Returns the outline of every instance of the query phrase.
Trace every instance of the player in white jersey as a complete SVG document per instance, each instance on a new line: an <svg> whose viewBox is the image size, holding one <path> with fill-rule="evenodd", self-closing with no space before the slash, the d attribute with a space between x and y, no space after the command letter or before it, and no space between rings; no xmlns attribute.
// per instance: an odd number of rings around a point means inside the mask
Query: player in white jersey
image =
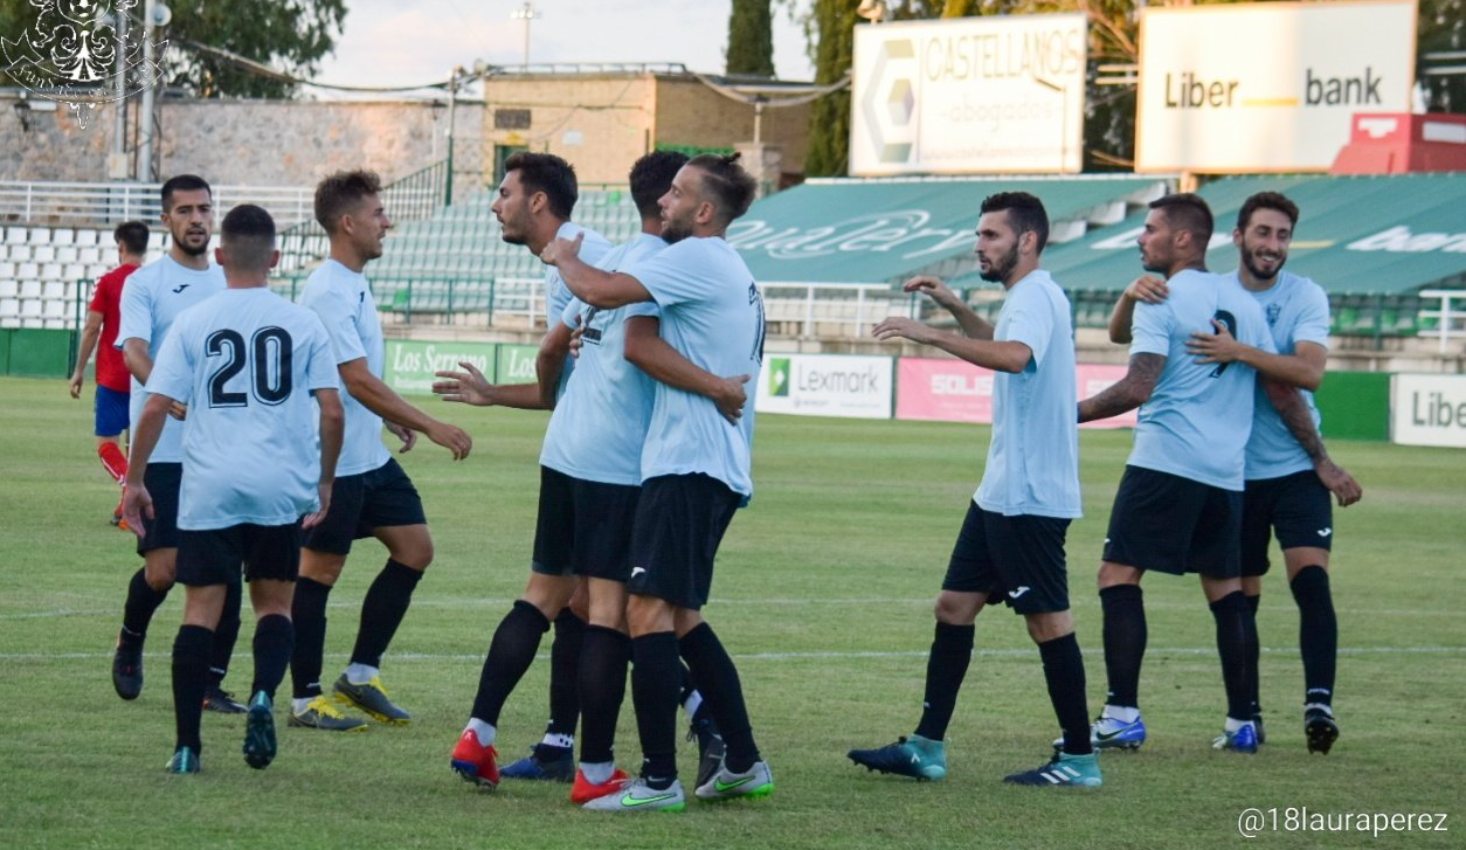
<svg viewBox="0 0 1466 850"><path fill-rule="evenodd" d="M1264 400L1255 405L1254 423L1247 447L1241 540L1243 588L1254 614L1260 602L1262 576L1268 571L1268 540L1275 535L1282 549L1287 577L1300 614L1299 644L1304 666L1304 732L1309 751L1327 754L1339 733L1332 706L1337 650L1337 627L1327 571L1334 530L1330 491L1345 508L1363 495L1356 481L1330 460L1317 429L1321 420L1311 394L1322 381L1326 364L1330 321L1327 295L1317 283L1282 270L1299 216L1297 205L1277 192L1262 192L1245 199L1232 237L1240 255L1235 279L1262 304L1279 355L1270 355L1221 334L1194 336L1191 350L1213 363L1240 362L1255 366L1261 373L1287 378L1287 369L1302 370L1299 386L1309 417L1298 423L1288 423ZM1254 705L1254 719L1262 741L1261 705ZM1255 643L1250 649L1255 660L1260 649ZM1164 288L1152 297L1164 299Z"/></svg>
<svg viewBox="0 0 1466 850"><path fill-rule="evenodd" d="M772 793L773 779L755 744L735 665L699 612L708 599L716 550L737 508L752 496L751 453L754 412L748 409L735 425L726 419L711 399L659 381L641 460L642 489L632 536L627 620L632 638L632 682L643 753L642 775L615 793L585 803L585 808L600 811L678 810L685 807L685 795L677 778L675 716L681 653L709 705L727 745L722 767L695 792L705 801ZM683 165L660 204L667 249L622 271L608 274L577 259L578 241L556 240L540 256L547 263L556 265L575 296L601 310L654 300L660 311L660 336L689 362L714 375L759 374L765 329L762 299L747 265L724 238L728 225L749 209L757 185L732 157L702 155Z"/></svg>
<svg viewBox="0 0 1466 850"><path fill-rule="evenodd" d="M450 451L455 460L468 456L472 440L462 429L431 417L404 400L383 381L384 343L375 301L362 269L382 254L382 242L391 223L382 205L380 179L369 171L332 173L317 186L313 212L330 239L330 258L311 274L299 301L319 316L330 338L345 394L346 429L334 499L324 521L305 535L293 610L297 638L291 664L293 694L290 726L335 731L366 730L365 720L345 715L321 691L327 598L339 577L355 539L373 536L388 549L388 559L363 599L360 623L348 667L334 683L334 694L382 723L405 724L411 715L391 701L380 679L380 661L405 615L414 590L433 557L433 545L419 495L407 475L383 445L381 431L384 426L403 442L402 452L412 449L418 431Z"/></svg>
<svg viewBox="0 0 1466 850"><path fill-rule="evenodd" d="M994 425L982 481L969 504L935 607L937 622L929 656L921 719L913 735L881 748L849 751L851 760L872 770L930 780L943 780L947 772L945 734L972 654L976 616L989 604L1006 604L1025 618L1030 637L1038 644L1052 705L1065 736L1061 750L1044 767L1007 776L1005 782L1044 787L1099 787L1103 781L1090 739L1083 660L1070 613L1064 543L1069 523L1081 515L1072 316L1068 298L1039 263L1048 236L1049 222L1041 200L1027 193L999 193L982 201L976 250L983 280L1001 283L1006 293L996 326L984 320L937 278L921 276L905 282L906 292L922 292L953 315L962 333L946 333L904 316L886 319L873 329L878 340L902 338L934 346L994 373Z"/></svg>
<svg viewBox="0 0 1466 850"><path fill-rule="evenodd" d="M179 313L225 289L223 270L209 262L208 249L214 226L212 193L208 183L196 175L175 175L161 186L162 220L172 239L166 255L132 274L123 290L120 306L120 325L115 341L133 378L130 399L130 430L135 428L144 404L153 363ZM155 502L156 517L136 547L145 564L130 580L112 670L114 688L124 700L136 699L143 686L143 645L152 616L174 583L178 540L176 521L182 455L181 444L184 410L180 405L166 423L144 475ZM221 688L239 631L240 589L237 582L231 587L218 630L205 703L207 709L227 713L241 713L246 709Z"/></svg>
<svg viewBox="0 0 1466 850"><path fill-rule="evenodd" d="M290 656L293 633L289 612L299 561L301 528L317 525L329 505L344 423L330 343L320 322L310 311L286 301L267 289L268 272L278 261L273 220L261 207L240 204L224 218L217 257L228 278L228 289L180 313L155 363L147 385L149 394L135 434L124 509L129 523L141 536L156 518L155 504L141 470L159 443L172 404L190 405L181 440L183 475L178 507L179 548L176 579L186 587L183 623L174 642L172 660L177 743L167 771L186 775L200 771L202 700L212 646L229 586L239 584L242 564L257 620L253 644L255 675L251 688L243 751L247 764L258 769L269 766L277 751L272 703Z"/></svg>
<svg viewBox="0 0 1466 850"><path fill-rule="evenodd" d="M631 528L640 491L641 453L652 408L654 386L649 374L695 369L696 379L730 397L740 411L744 398L741 382L722 380L694 368L657 337L656 305L642 303L601 311L572 298L548 336L560 349L573 327L583 332L583 353L555 405L541 455L540 507L529 586L496 631L483 667L472 715L451 756L452 768L467 780L491 786L497 781L495 741L500 708L533 659L552 612L562 610L580 584L587 586L589 618L575 673L583 726L580 769L576 771L570 800L579 804L617 790L626 773L615 769L613 751L615 726L623 696L630 649L624 622ZM613 271L630 266L664 249L658 201L687 157L673 152L655 152L638 159L629 176L631 192L642 218L642 234L600 258L596 266ZM467 363L465 372L442 372L434 389L448 400L483 405L502 403L505 388L491 386ZM541 744L532 757L545 774L555 769L560 760L543 757ZM554 370L539 374L547 398L553 398ZM714 740L694 710L694 728L710 738L701 747L711 750Z"/></svg>

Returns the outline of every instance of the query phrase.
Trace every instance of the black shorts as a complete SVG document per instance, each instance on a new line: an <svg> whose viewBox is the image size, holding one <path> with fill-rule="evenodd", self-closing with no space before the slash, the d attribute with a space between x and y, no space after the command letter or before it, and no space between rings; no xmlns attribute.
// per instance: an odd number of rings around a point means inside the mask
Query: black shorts
<svg viewBox="0 0 1466 850"><path fill-rule="evenodd" d="M280 526L242 524L215 530L181 531L177 567L177 582L187 586L206 586L239 582L242 564L245 581L265 580L296 581L298 574L301 543L301 526L297 523Z"/></svg>
<svg viewBox="0 0 1466 850"><path fill-rule="evenodd" d="M1066 563L1064 545L1069 519L1025 515L1009 516L983 510L975 503L969 503L969 508L954 548L942 586L944 591L988 594L988 603L1005 602L1018 614L1034 614L1069 610Z"/></svg>
<svg viewBox="0 0 1466 850"><path fill-rule="evenodd" d="M1199 573L1210 578L1227 579L1240 576L1241 492L1225 490L1172 474L1128 465L1121 480L1110 519L1103 554L1104 561L1169 574Z"/></svg>
<svg viewBox="0 0 1466 850"><path fill-rule="evenodd" d="M680 607L698 611L709 599L716 551L743 497L719 480L704 474L657 476L644 482L637 507L631 547L631 572L627 584L629 593L658 597Z"/></svg>
<svg viewBox="0 0 1466 850"><path fill-rule="evenodd" d="M342 555L348 554L355 539L371 536L376 528L425 524L426 520L420 497L412 482L395 459L389 459L384 465L370 472L337 478L334 484L329 509L323 522L305 533L303 546L316 551Z"/></svg>
<svg viewBox="0 0 1466 850"><path fill-rule="evenodd" d="M531 568L534 572L555 576L583 576L626 582L630 572L630 546L641 487L585 481L542 466L538 516Z"/></svg>
<svg viewBox="0 0 1466 850"><path fill-rule="evenodd" d="M152 498L154 515L151 519L144 517L144 535L138 540L137 553L142 556L154 549L179 547L179 533L177 522L182 472L182 463L164 462L148 464L144 472L144 485Z"/></svg>
<svg viewBox="0 0 1466 850"><path fill-rule="evenodd" d="M1243 576L1261 576L1269 570L1268 549L1271 534L1275 534L1281 550L1308 547L1330 550L1333 532L1331 494L1311 469L1276 478L1247 481L1244 493L1241 538L1241 567Z"/></svg>

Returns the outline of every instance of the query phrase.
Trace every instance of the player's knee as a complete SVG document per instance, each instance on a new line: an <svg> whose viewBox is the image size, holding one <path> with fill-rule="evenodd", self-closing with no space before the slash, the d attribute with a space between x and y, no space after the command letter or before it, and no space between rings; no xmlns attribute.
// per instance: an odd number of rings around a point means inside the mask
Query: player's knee
<svg viewBox="0 0 1466 850"><path fill-rule="evenodd" d="M1110 587L1127 584L1136 585L1140 584L1141 571L1131 566L1102 562L1098 572L1097 581L1098 589L1103 590Z"/></svg>
<svg viewBox="0 0 1466 850"><path fill-rule="evenodd" d="M973 623L985 600L985 595L976 593L958 593L944 590L939 595L934 606L934 615L936 620L942 624L965 626Z"/></svg>
<svg viewBox="0 0 1466 850"><path fill-rule="evenodd" d="M674 616L670 604L656 597L633 595L628 602L626 616L629 629L633 638L649 634L674 630Z"/></svg>
<svg viewBox="0 0 1466 850"><path fill-rule="evenodd" d="M414 541L394 548L390 553L391 558L409 568L420 572L425 571L432 562L435 555L434 544L430 538L426 538L420 541Z"/></svg>
<svg viewBox="0 0 1466 850"><path fill-rule="evenodd" d="M1031 638L1036 644L1040 644L1064 637L1074 631L1071 613L1067 610L1060 612L1046 612L1024 615L1028 632Z"/></svg>

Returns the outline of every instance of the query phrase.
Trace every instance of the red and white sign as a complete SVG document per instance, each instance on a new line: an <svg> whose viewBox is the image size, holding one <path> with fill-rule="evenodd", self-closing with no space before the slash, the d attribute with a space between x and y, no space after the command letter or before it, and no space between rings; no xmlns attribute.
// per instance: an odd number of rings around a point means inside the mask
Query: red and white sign
<svg viewBox="0 0 1466 850"><path fill-rule="evenodd" d="M993 421L993 372L959 360L908 357L898 360L896 419L950 421L989 424ZM1078 399L1084 399L1100 392L1124 376L1127 367L1120 365L1081 365L1076 368ZM1117 417L1086 424L1080 427L1110 428L1135 427L1136 412L1132 411Z"/></svg>

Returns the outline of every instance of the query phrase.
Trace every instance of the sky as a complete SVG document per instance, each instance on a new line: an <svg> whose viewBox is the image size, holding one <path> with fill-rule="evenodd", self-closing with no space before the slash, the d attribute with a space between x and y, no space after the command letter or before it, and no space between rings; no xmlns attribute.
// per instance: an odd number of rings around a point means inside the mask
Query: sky
<svg viewBox="0 0 1466 850"><path fill-rule="evenodd" d="M477 59L502 66L523 62L524 24L510 15L524 0L348 0L348 15L333 57L323 60L317 80L334 84L400 86L444 80L454 63L470 68ZM530 28L530 62L681 62L694 71L721 73L724 69L724 53L731 0L533 0L537 16ZM814 72L805 52L805 38L800 24L790 20L787 8L775 8L775 70L782 79L811 80ZM316 97L331 97L326 92L315 90Z"/></svg>

